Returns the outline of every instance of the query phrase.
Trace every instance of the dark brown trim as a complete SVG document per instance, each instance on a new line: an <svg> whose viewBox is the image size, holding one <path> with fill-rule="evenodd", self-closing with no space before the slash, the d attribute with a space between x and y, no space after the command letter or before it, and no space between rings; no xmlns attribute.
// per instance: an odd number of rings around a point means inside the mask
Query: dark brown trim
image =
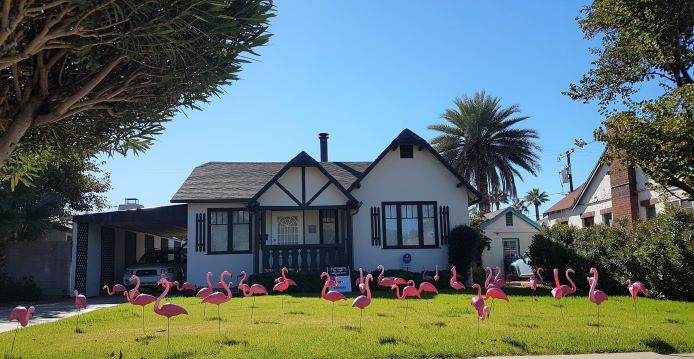
<svg viewBox="0 0 694 359"><path fill-rule="evenodd" d="M253 213L246 208L207 208L207 250L206 255L231 254L249 254L253 252L253 245L252 241L253 235L253 220L254 218ZM228 251L219 251L211 252L211 229L212 221L210 213L213 211L227 211L227 241ZM232 250L233 246L233 225L232 212L248 212L249 218L248 227L249 225L249 249L244 251L236 251Z"/></svg>
<svg viewBox="0 0 694 359"><path fill-rule="evenodd" d="M657 204L659 202L658 199L659 198L651 198L649 199L643 200L639 202L641 206L646 207Z"/></svg>
<svg viewBox="0 0 694 359"><path fill-rule="evenodd" d="M301 202L289 191L278 181L276 181L275 184L276 185L290 197L297 205L301 206L304 204Z"/></svg>
<svg viewBox="0 0 694 359"><path fill-rule="evenodd" d="M600 214L602 215L606 214L610 214L612 213L612 209L611 207L609 208L605 208L600 210Z"/></svg>
<svg viewBox="0 0 694 359"><path fill-rule="evenodd" d="M585 212L580 215L580 217L581 219L590 218L595 216L595 211L588 211L590 212Z"/></svg>
<svg viewBox="0 0 694 359"><path fill-rule="evenodd" d="M322 192L330 186L331 182L329 181L319 189L309 200L305 205L308 206L316 199L317 199L320 194L322 194Z"/></svg>
<svg viewBox="0 0 694 359"><path fill-rule="evenodd" d="M306 180L305 173L306 167L301 167L301 173L302 179L301 177L302 183L302 198L301 203L302 205L306 205Z"/></svg>
<svg viewBox="0 0 694 359"><path fill-rule="evenodd" d="M438 209L437 201L390 201L390 202L381 202L381 217L383 232L382 231L383 245L383 249L412 248L439 248ZM418 215L417 219L418 223L419 245L407 246L402 244L402 212L401 210L403 205L417 205ZM435 234L435 245L424 245L423 219L422 205L432 205L434 213L433 214ZM386 235L386 214L385 207L391 205L396 205L397 231L397 245L388 245L388 239Z"/></svg>

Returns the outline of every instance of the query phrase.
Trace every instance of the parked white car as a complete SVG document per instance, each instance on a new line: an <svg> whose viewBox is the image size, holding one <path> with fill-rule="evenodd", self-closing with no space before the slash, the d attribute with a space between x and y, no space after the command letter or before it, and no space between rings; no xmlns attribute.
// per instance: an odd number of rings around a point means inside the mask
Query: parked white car
<svg viewBox="0 0 694 359"><path fill-rule="evenodd" d="M511 262L509 268L510 268L511 276L517 278L528 278L533 277L534 273L532 269L528 263L530 258L521 258L514 260L516 261Z"/></svg>
<svg viewBox="0 0 694 359"><path fill-rule="evenodd" d="M140 278L140 285L144 287L155 286L161 277L162 274L166 274L167 280L172 281L178 281L182 284L185 279L186 256L182 250L169 250L165 251L155 250L146 253L138 260L137 264L131 265L127 267L123 276L123 284L131 287L135 284L128 281L133 274Z"/></svg>

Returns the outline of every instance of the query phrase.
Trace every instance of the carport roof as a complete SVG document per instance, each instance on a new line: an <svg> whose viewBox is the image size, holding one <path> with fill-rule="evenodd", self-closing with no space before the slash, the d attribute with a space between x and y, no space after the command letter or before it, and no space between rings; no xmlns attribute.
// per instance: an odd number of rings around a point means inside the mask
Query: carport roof
<svg viewBox="0 0 694 359"><path fill-rule="evenodd" d="M95 213L73 216L73 221L79 223L92 223L112 227L122 228L127 230L146 233L164 237L176 237L181 239L185 239L187 231L187 204L178 204L172 205L139 209Z"/></svg>

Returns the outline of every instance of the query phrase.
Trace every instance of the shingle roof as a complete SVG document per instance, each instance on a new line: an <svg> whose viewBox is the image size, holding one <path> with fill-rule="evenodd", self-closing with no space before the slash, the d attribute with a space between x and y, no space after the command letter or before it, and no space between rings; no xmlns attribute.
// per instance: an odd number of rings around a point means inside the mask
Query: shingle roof
<svg viewBox="0 0 694 359"><path fill-rule="evenodd" d="M503 215L509 212L516 214L519 218L526 222L530 225L539 230L540 230L541 226L530 218L518 210L512 207L507 207L507 208L499 210L485 214L487 221L481 224L481 228L484 229Z"/></svg>
<svg viewBox="0 0 694 359"><path fill-rule="evenodd" d="M548 215L548 214L561 211L572 207L582 190L586 183L584 183L573 191L568 194L544 212L544 215Z"/></svg>
<svg viewBox="0 0 694 359"><path fill-rule="evenodd" d="M287 163L281 162L209 162L195 168L172 198L170 202L211 202L242 201L250 199L268 183ZM371 162L323 162L321 164L329 174L333 176L343 187L348 188L368 166Z"/></svg>

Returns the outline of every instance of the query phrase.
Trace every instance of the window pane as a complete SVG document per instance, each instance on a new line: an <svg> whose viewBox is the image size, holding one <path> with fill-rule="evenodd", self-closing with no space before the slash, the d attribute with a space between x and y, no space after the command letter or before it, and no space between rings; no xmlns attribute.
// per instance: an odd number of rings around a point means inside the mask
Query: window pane
<svg viewBox="0 0 694 359"><path fill-rule="evenodd" d="M505 258L512 257L517 257L519 256L519 252L518 243L517 239L504 239L503 242L503 253Z"/></svg>
<svg viewBox="0 0 694 359"><path fill-rule="evenodd" d="M294 244L298 244L298 216L277 216L278 226L278 244L283 245Z"/></svg>
<svg viewBox="0 0 694 359"><path fill-rule="evenodd" d="M210 225L210 252L228 251L228 227L225 223L225 225Z"/></svg>
<svg viewBox="0 0 694 359"><path fill-rule="evenodd" d="M386 219L385 222L385 238L384 238L386 246L394 246L398 245L397 234L397 219Z"/></svg>
<svg viewBox="0 0 694 359"><path fill-rule="evenodd" d="M506 226L513 226L513 213L509 212L505 215L506 222Z"/></svg>
<svg viewBox="0 0 694 359"><path fill-rule="evenodd" d="M434 218L423 218L423 233L424 245L435 245L436 243L435 221Z"/></svg>
<svg viewBox="0 0 694 359"><path fill-rule="evenodd" d="M335 235L336 233L335 224L334 222L332 223L323 223L322 226L322 233L323 243L326 244L334 244L336 243L336 239Z"/></svg>
<svg viewBox="0 0 694 359"><path fill-rule="evenodd" d="M250 224L233 224L233 241L232 245L234 251L246 251L250 250ZM241 217L243 217L242 211L237 213L241 213Z"/></svg>

